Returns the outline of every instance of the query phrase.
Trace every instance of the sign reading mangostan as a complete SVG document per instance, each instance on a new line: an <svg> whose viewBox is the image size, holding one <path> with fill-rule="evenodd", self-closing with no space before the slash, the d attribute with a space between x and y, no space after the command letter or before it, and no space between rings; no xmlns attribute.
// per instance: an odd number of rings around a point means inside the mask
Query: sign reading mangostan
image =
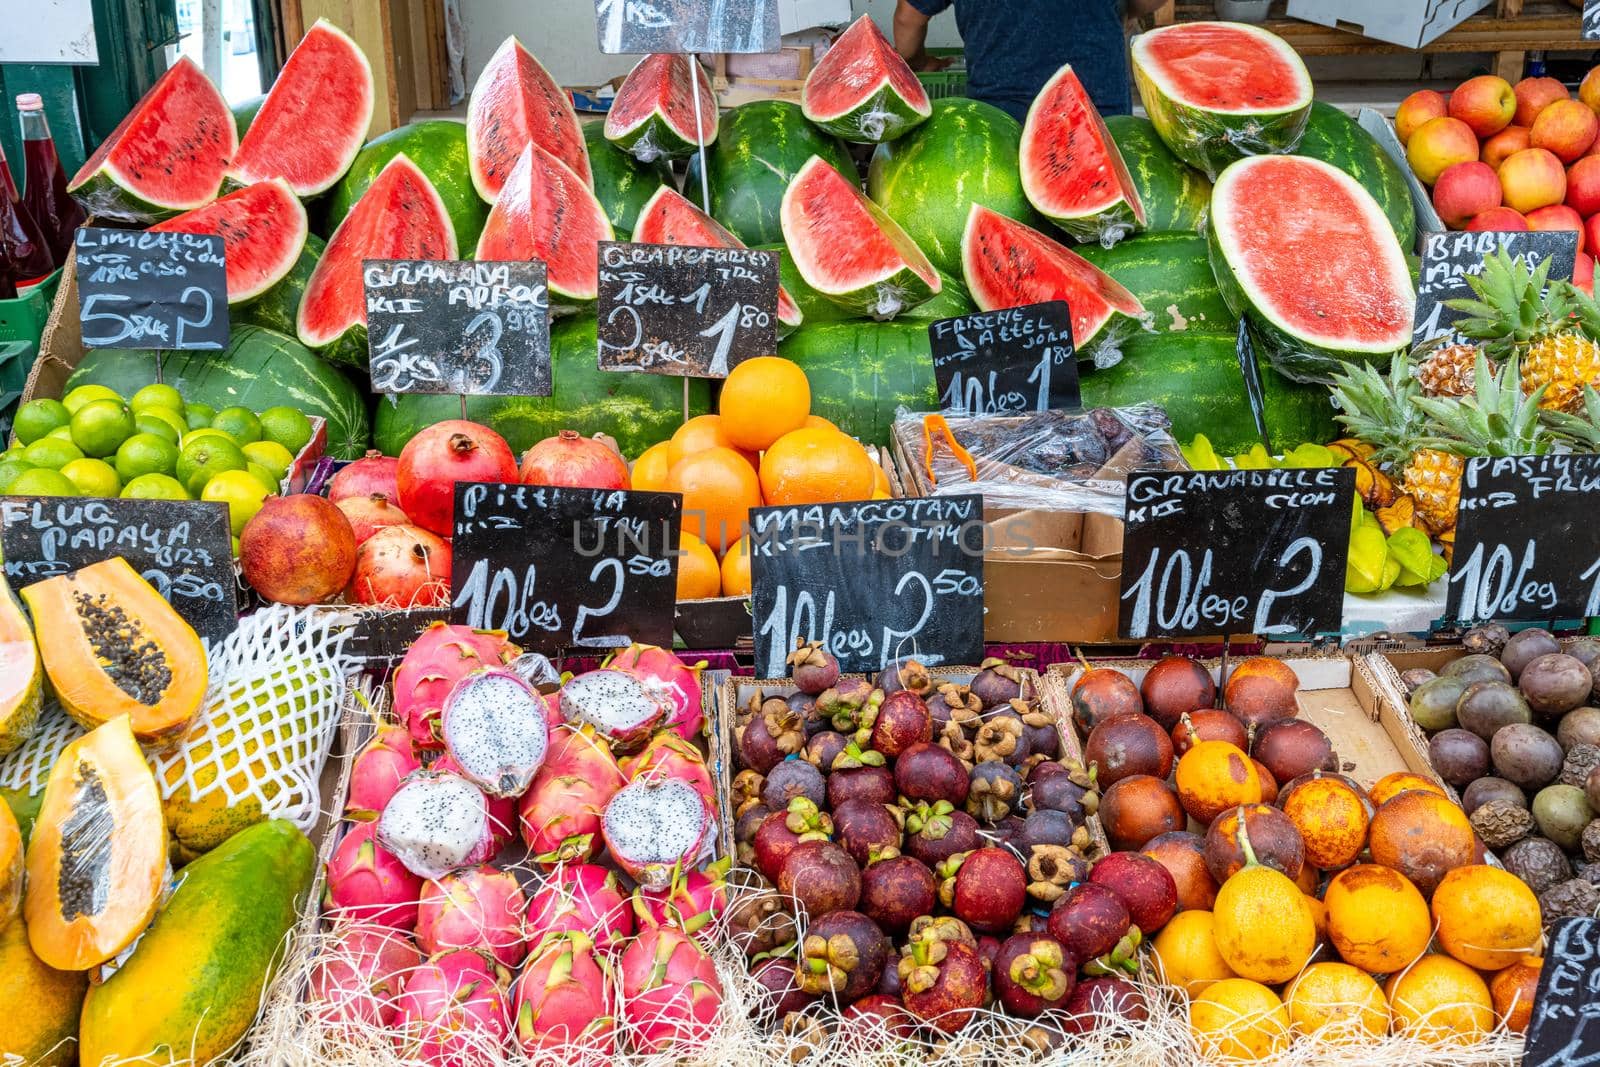
<svg viewBox="0 0 1600 1067"><path fill-rule="evenodd" d="M1527 1029L1523 1067L1577 1067L1600 1062L1600 920L1584 917L1561 919L1549 933Z"/></svg>
<svg viewBox="0 0 1600 1067"><path fill-rule="evenodd" d="M819 641L838 658L844 672L876 672L897 657L914 656L926 665L979 663L983 654L983 512L981 495L965 495L752 509L747 540L750 552L756 671L759 677L783 677L786 657L799 639Z"/></svg>
<svg viewBox="0 0 1600 1067"><path fill-rule="evenodd" d="M1454 334L1451 325L1467 316L1443 305L1446 300L1476 298L1465 278L1482 273L1485 258L1502 248L1534 270L1545 259L1550 259L1549 280L1572 280L1576 259L1578 233L1572 231L1488 232L1450 232L1425 233L1414 321L1414 342L1418 344L1446 335L1454 342L1467 340Z"/></svg>
<svg viewBox="0 0 1600 1067"><path fill-rule="evenodd" d="M230 334L223 239L216 235L82 227L75 235L75 270L79 298L82 341L87 348L167 349L224 349Z"/></svg>
<svg viewBox="0 0 1600 1067"><path fill-rule="evenodd" d="M781 50L778 0L595 0L599 49L606 54L695 53L774 53Z"/></svg>
<svg viewBox="0 0 1600 1067"><path fill-rule="evenodd" d="M990 415L1077 408L1081 404L1069 305L1064 301L1056 300L935 321L927 327L942 411L948 414Z"/></svg>
<svg viewBox="0 0 1600 1067"><path fill-rule="evenodd" d="M1119 633L1129 639L1249 633L1265 636L1310 635L1340 631L1355 472L1349 468L1285 469L1196 472L1142 471L1128 475L1125 514Z"/></svg>
<svg viewBox="0 0 1600 1067"><path fill-rule="evenodd" d="M507 631L511 641L527 651L555 654L569 648L614 648L634 641L671 647L675 614L677 550L682 504L679 494L490 483L458 483L455 490L452 580L452 619L465 625Z"/></svg>
<svg viewBox="0 0 1600 1067"><path fill-rule="evenodd" d="M777 253L752 249L603 242L599 243L598 358L600 369L722 379L744 359L776 353L778 273Z"/></svg>

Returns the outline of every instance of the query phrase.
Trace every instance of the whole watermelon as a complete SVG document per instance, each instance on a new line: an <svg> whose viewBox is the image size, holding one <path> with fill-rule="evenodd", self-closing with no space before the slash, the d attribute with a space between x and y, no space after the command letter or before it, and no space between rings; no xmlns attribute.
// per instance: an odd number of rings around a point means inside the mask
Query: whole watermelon
<svg viewBox="0 0 1600 1067"><path fill-rule="evenodd" d="M606 433L616 439L624 455L632 459L651 445L667 439L683 423L683 378L662 375L603 371L597 368L596 324L593 318L560 319L551 329L552 397L476 396L467 398L467 418L497 430L518 454L566 428L587 435ZM374 447L389 455L397 455L406 442L420 430L437 422L460 417L460 400L452 395L408 394L378 398L374 422ZM690 417L711 411L707 380L690 378Z"/></svg>
<svg viewBox="0 0 1600 1067"><path fill-rule="evenodd" d="M1210 198L1211 182L1204 174L1181 161L1164 143L1148 119L1129 115L1107 116L1104 121L1128 169L1145 210L1148 231L1197 231L1202 223Z"/></svg>
<svg viewBox="0 0 1600 1067"><path fill-rule="evenodd" d="M1234 320L1220 292L1211 269L1206 240L1193 232L1147 232L1121 241L1108 249L1093 243L1077 246L1076 251L1134 294L1153 316L1156 332L1220 332L1229 330Z"/></svg>
<svg viewBox="0 0 1600 1067"><path fill-rule="evenodd" d="M765 250L778 252L780 267L780 283L803 313L803 325L816 325L820 323L861 320L815 290L802 278L783 244L767 245ZM896 318L900 321L917 320L927 321L975 313L977 308L961 279L941 272L942 290L927 301L903 312Z"/></svg>
<svg viewBox="0 0 1600 1067"><path fill-rule="evenodd" d="M1415 210L1404 173L1373 136L1363 129L1355 119L1336 106L1320 101L1314 101L1305 131L1294 154L1318 159L1338 168L1353 177L1373 196L1389 219L1402 248L1408 250L1414 247L1417 235Z"/></svg>
<svg viewBox="0 0 1600 1067"><path fill-rule="evenodd" d="M811 387L811 411L832 422L847 434L869 444L887 445L897 409L904 407L912 411L934 411L939 407L926 320L877 322L860 320L803 326L779 344L779 355L794 361L805 371Z"/></svg>
<svg viewBox="0 0 1600 1067"><path fill-rule="evenodd" d="M244 305L230 308L230 322L236 327L242 324L260 326L291 336L296 333L296 315L310 277L325 248L325 241L314 234L308 234L304 248L293 267L277 284L257 298Z"/></svg>
<svg viewBox="0 0 1600 1067"><path fill-rule="evenodd" d="M594 193L615 230L617 240L625 240L633 232L641 208L661 185L672 184L670 161L664 160L649 164L640 162L630 153L617 148L604 138L604 122L596 121L585 125L584 132L593 178Z"/></svg>
<svg viewBox="0 0 1600 1067"><path fill-rule="evenodd" d="M845 144L808 123L798 104L777 100L758 100L732 108L721 115L716 141L707 149L707 169L712 215L748 246L768 245L783 240L779 219L780 205L787 184L813 154L819 156L847 176L857 173ZM699 155L691 158L685 189L699 190ZM690 197L698 204L698 193Z"/></svg>
<svg viewBox="0 0 1600 1067"><path fill-rule="evenodd" d="M452 220L458 248L468 250L475 248L490 207L480 199L470 180L465 123L441 118L408 124L373 139L357 155L350 169L328 195L321 234L329 237L384 166L398 154L405 153L432 182Z"/></svg>
<svg viewBox="0 0 1600 1067"><path fill-rule="evenodd" d="M327 419L327 455L342 459L358 459L367 449L371 433L365 394L339 369L322 360L293 337L252 325L235 325L227 348L212 351L186 350L161 353L162 380L176 388L187 401L207 404L215 408L239 405L255 411L282 405ZM65 391L83 384L101 384L127 397L154 380L155 352L111 349L90 349L68 380Z"/></svg>
<svg viewBox="0 0 1600 1067"><path fill-rule="evenodd" d="M945 274L961 275L961 241L971 204L976 203L1040 229L1044 224L1023 194L1018 162L1022 128L1014 118L990 104L959 97L934 100L930 118L905 136L877 147L868 170L867 187L869 195L914 239L931 261Z"/></svg>

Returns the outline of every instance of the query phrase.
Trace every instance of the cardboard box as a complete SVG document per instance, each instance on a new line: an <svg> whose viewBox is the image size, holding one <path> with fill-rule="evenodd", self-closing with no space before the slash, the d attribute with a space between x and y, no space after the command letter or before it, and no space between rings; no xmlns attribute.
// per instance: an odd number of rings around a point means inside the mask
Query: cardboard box
<svg viewBox="0 0 1600 1067"><path fill-rule="evenodd" d="M1427 44L1491 4L1494 0L1288 0L1286 14L1291 17L1414 49Z"/></svg>

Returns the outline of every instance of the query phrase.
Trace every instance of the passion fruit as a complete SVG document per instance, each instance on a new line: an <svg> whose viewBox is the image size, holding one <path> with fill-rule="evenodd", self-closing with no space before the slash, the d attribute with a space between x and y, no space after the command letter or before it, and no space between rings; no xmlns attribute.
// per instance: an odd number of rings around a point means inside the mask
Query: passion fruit
<svg viewBox="0 0 1600 1067"><path fill-rule="evenodd" d="M1097 781L1104 787L1112 785L1123 778L1138 774L1164 779L1170 774L1174 759L1173 747L1169 734L1156 720L1145 714L1130 714L1104 720L1091 731L1084 747L1084 762L1095 769Z"/></svg>
<svg viewBox="0 0 1600 1067"><path fill-rule="evenodd" d="M1170 731L1176 727L1182 715L1213 706L1216 694L1215 684L1209 671L1194 660L1184 656L1171 655L1163 658L1150 668L1140 686L1140 691L1147 713L1162 725L1164 730Z"/></svg>
<svg viewBox="0 0 1600 1067"><path fill-rule="evenodd" d="M1542 967L1542 957L1523 957L1495 974L1489 985L1493 1009L1496 1017L1511 1033L1525 1033L1529 1023Z"/></svg>
<svg viewBox="0 0 1600 1067"><path fill-rule="evenodd" d="M1374 864L1359 864L1333 875L1322 898L1327 909L1328 937L1344 961L1371 973L1388 973L1401 970L1424 953L1431 937L1432 927L1428 907L1417 887L1398 871Z"/></svg>
<svg viewBox="0 0 1600 1067"><path fill-rule="evenodd" d="M1148 775L1132 775L1117 782L1100 797L1098 814L1110 842L1118 850L1138 850L1157 835L1182 828L1185 824L1185 810L1178 797L1164 780Z"/></svg>
<svg viewBox="0 0 1600 1067"><path fill-rule="evenodd" d="M1536 791L1556 780L1561 771L1565 756L1558 741L1546 731L1531 724L1511 724L1499 730L1490 742L1491 758L1496 774L1525 790Z"/></svg>
<svg viewBox="0 0 1600 1067"><path fill-rule="evenodd" d="M1214 908L1216 942L1220 953L1237 975L1273 985L1285 982L1297 975L1315 951L1317 939L1315 920L1306 898L1297 885L1280 872L1258 864L1250 864L1223 883ZM1242 841L1248 859L1253 851L1247 839Z"/></svg>
<svg viewBox="0 0 1600 1067"><path fill-rule="evenodd" d="M1368 790L1368 794L1374 805L1380 806L1399 793L1411 790L1420 790L1435 793L1442 796L1446 795L1444 788L1437 782L1425 776L1408 771L1396 771L1382 777Z"/></svg>
<svg viewBox="0 0 1600 1067"><path fill-rule="evenodd" d="M1456 717L1458 725L1489 741L1499 729L1512 724L1527 724L1533 722L1533 713L1522 693L1509 683L1500 681L1480 681L1467 686L1456 704Z"/></svg>
<svg viewBox="0 0 1600 1067"><path fill-rule="evenodd" d="M1234 745L1221 741L1205 741L1195 745L1178 761L1175 776L1178 797L1183 809L1200 824L1208 826L1217 815L1230 808L1243 804L1257 804L1263 800L1260 775L1250 757Z"/></svg>
<svg viewBox="0 0 1600 1067"><path fill-rule="evenodd" d="M1369 848L1374 862L1402 872L1424 895L1431 894L1448 871L1474 862L1477 846L1476 837L1464 812L1447 797L1426 791L1410 791L1399 794L1383 804L1372 819L1369 836Z"/></svg>
<svg viewBox="0 0 1600 1067"><path fill-rule="evenodd" d="M1420 685L1412 694L1407 705L1412 717L1423 730L1431 732L1452 727L1457 724L1457 705L1468 686L1462 679L1448 676L1441 676Z"/></svg>
<svg viewBox="0 0 1600 1067"><path fill-rule="evenodd" d="M1295 717L1298 713L1297 695L1299 680L1293 669L1281 660L1262 655L1243 659L1230 674L1224 690L1226 707L1248 726L1261 727L1276 720Z"/></svg>
<svg viewBox="0 0 1600 1067"><path fill-rule="evenodd" d="M1367 973L1346 963L1319 962L1311 965L1285 989L1284 1000L1293 1030L1300 1036L1316 1036L1320 1042L1333 1045L1365 1044L1386 1037L1389 1025L1388 1002L1376 981Z"/></svg>
<svg viewBox="0 0 1600 1067"><path fill-rule="evenodd" d="M1507 667L1492 655L1477 653L1463 656L1446 665L1439 673L1444 676L1459 678L1468 685L1481 681L1499 681L1510 683L1513 679Z"/></svg>
<svg viewBox="0 0 1600 1067"><path fill-rule="evenodd" d="M1429 741L1429 758L1435 769L1447 784L1459 789L1484 776L1489 771L1490 747L1485 740L1471 731L1457 727L1439 731Z"/></svg>
<svg viewBox="0 0 1600 1067"><path fill-rule="evenodd" d="M1535 627L1520 631L1509 638L1499 657L1500 661L1511 675L1511 681L1516 682L1525 668L1541 656L1560 653L1560 644L1550 632L1541 628Z"/></svg>
<svg viewBox="0 0 1600 1067"><path fill-rule="evenodd" d="M1143 713L1144 707L1138 686L1125 674L1110 668L1095 668L1087 671L1078 679L1071 692L1074 721L1083 735L1087 736L1099 723L1121 715Z"/></svg>
<svg viewBox="0 0 1600 1067"><path fill-rule="evenodd" d="M1468 865L1448 872L1432 897L1431 909L1439 945L1452 957L1480 971L1498 971L1538 952L1542 937L1541 911L1537 897L1520 879L1502 869L1486 865Z"/></svg>
<svg viewBox="0 0 1600 1067"><path fill-rule="evenodd" d="M1164 866L1175 881L1179 911L1209 911L1214 903L1219 884L1211 875L1205 862L1204 839L1198 834L1183 829L1162 833L1146 843L1141 852Z"/></svg>
<svg viewBox="0 0 1600 1067"><path fill-rule="evenodd" d="M1469 817L1479 808L1490 802L1502 802L1528 808L1528 800L1526 795L1519 787L1504 779L1493 776L1484 776L1467 785L1462 794L1462 808Z"/></svg>
<svg viewBox="0 0 1600 1067"><path fill-rule="evenodd" d="M1523 670L1518 679L1518 687L1535 713L1545 717L1561 716L1585 703L1593 687L1593 679L1588 667L1578 659L1560 652L1541 656L1531 661Z"/></svg>
<svg viewBox="0 0 1600 1067"><path fill-rule="evenodd" d="M1391 976L1385 988L1390 1005L1392 1024L1395 1034L1435 1045L1471 1045L1479 1041L1495 1025L1489 989L1480 976L1468 966L1448 956L1431 954L1423 957L1409 968Z"/></svg>
<svg viewBox="0 0 1600 1067"><path fill-rule="evenodd" d="M1280 785L1269 769L1258 760L1251 758L1261 782L1263 803L1275 803L1280 795Z"/></svg>
<svg viewBox="0 0 1600 1067"><path fill-rule="evenodd" d="M1557 726L1556 736L1563 749L1570 749L1578 744L1600 745L1600 708L1586 706L1577 708L1563 716Z"/></svg>
<svg viewBox="0 0 1600 1067"><path fill-rule="evenodd" d="M1238 806L1224 811L1213 820L1205 836L1205 859L1207 870L1220 885L1248 864L1244 846L1246 839L1253 848L1256 861L1282 873L1292 880L1299 880L1305 864L1305 852L1300 833L1282 811L1265 803Z"/></svg>
<svg viewBox="0 0 1600 1067"><path fill-rule="evenodd" d="M1271 989L1257 982L1241 978L1228 978L1211 984L1190 1003L1189 1026L1205 1061L1248 1061L1268 1059L1282 1052L1288 1046L1290 1038L1290 1020L1283 1003Z"/></svg>
<svg viewBox="0 0 1600 1067"><path fill-rule="evenodd" d="M1199 995L1215 982L1236 977L1216 947L1214 932L1214 917L1209 910L1186 910L1175 916L1156 937L1153 943L1154 960L1165 983L1182 989L1191 997Z"/></svg>
<svg viewBox="0 0 1600 1067"><path fill-rule="evenodd" d="M1291 784L1280 798L1280 808L1297 830L1303 842L1306 862L1320 870L1338 870L1354 862L1365 847L1370 820L1369 802L1354 784L1341 776L1313 774Z"/></svg>
<svg viewBox="0 0 1600 1067"><path fill-rule="evenodd" d="M1594 817L1584 790L1577 787L1563 784L1553 784L1541 790L1535 796L1531 805L1531 811L1541 834L1569 852L1576 852L1580 849L1583 831Z"/></svg>
<svg viewBox="0 0 1600 1067"><path fill-rule="evenodd" d="M1202 740L1217 740L1226 741L1242 749L1248 748L1248 734L1243 724L1233 715L1225 710L1213 708L1203 708L1184 715L1172 729L1171 736L1175 753L1180 756Z"/></svg>
<svg viewBox="0 0 1600 1067"><path fill-rule="evenodd" d="M1257 732L1251 751L1252 757L1267 767L1278 782L1288 782L1314 770L1336 771L1338 767L1338 759L1326 734L1314 724L1303 719L1286 719L1270 723Z"/></svg>

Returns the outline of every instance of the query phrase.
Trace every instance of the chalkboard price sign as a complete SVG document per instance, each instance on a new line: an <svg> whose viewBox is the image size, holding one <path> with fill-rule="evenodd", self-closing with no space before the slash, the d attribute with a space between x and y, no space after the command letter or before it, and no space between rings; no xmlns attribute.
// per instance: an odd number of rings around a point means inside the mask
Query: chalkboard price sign
<svg viewBox="0 0 1600 1067"><path fill-rule="evenodd" d="M1438 232L1425 234L1414 322L1414 341L1419 344L1440 336L1449 336L1454 341L1466 340L1453 333L1452 324L1466 316L1443 305L1446 300L1476 297L1466 280L1467 276L1481 274L1485 257L1503 248L1513 257L1523 260L1531 270L1547 258L1551 259L1549 280L1571 280L1575 266L1578 236L1575 231L1482 232Z"/></svg>
<svg viewBox="0 0 1600 1067"><path fill-rule="evenodd" d="M83 344L91 348L184 349L222 349L230 337L223 239L217 235L122 230L84 226L75 233L75 258Z"/></svg>
<svg viewBox="0 0 1600 1067"><path fill-rule="evenodd" d="M449 608L411 608L400 610L382 610L362 611L357 614L344 648L344 654L370 664L394 664L399 662L424 629L434 622L450 622Z"/></svg>
<svg viewBox="0 0 1600 1067"><path fill-rule="evenodd" d="M1119 633L1130 639L1249 633L1270 636L1340 631L1355 471L1340 468L1286 469L1192 472L1146 471L1132 473L1127 480Z"/></svg>
<svg viewBox="0 0 1600 1067"><path fill-rule="evenodd" d="M1582 15L1582 39L1587 40L1600 40L1600 0L1585 0Z"/></svg>
<svg viewBox="0 0 1600 1067"><path fill-rule="evenodd" d="M517 484L459 483L456 488L453 548L452 619L474 627L504 630L524 650L554 655L567 648L614 648L636 641L670 646L675 615L677 544L683 499L678 494L561 488Z"/></svg>
<svg viewBox="0 0 1600 1067"><path fill-rule="evenodd" d="M372 388L375 393L548 396L552 390L545 266L542 262L369 260L363 263L363 282L368 321L369 365Z"/></svg>
<svg viewBox="0 0 1600 1067"><path fill-rule="evenodd" d="M776 353L777 254L749 249L601 242L599 248L598 344L601 369L721 378L746 358Z"/></svg>
<svg viewBox="0 0 1600 1067"><path fill-rule="evenodd" d="M1065 301L1057 300L935 321L927 327L942 410L948 413L988 415L1080 407L1078 376L1072 337L1070 308Z"/></svg>
<svg viewBox="0 0 1600 1067"><path fill-rule="evenodd" d="M925 664L976 664L983 655L983 516L981 495L969 495L751 509L749 534L756 669L761 677L779 677L797 638L821 641L847 672L877 671L897 657L913 655Z"/></svg>
<svg viewBox="0 0 1600 1067"><path fill-rule="evenodd" d="M1552 455L1468 460L1462 476L1455 544L1447 597L1446 616L1467 623L1486 620L1543 620L1600 615L1600 523L1596 523L1594 502L1600 490L1600 455Z"/></svg>
<svg viewBox="0 0 1600 1067"><path fill-rule="evenodd" d="M595 0L600 51L607 54L688 53L775 53L781 48L777 0Z"/></svg>
<svg viewBox="0 0 1600 1067"><path fill-rule="evenodd" d="M205 640L215 643L231 634L237 625L237 590L233 567L229 516L226 504L194 501L0 497L0 547L3 551L5 574L13 589L120 556L142 575Z"/></svg>
<svg viewBox="0 0 1600 1067"><path fill-rule="evenodd" d="M1600 1063L1600 920L1584 917L1561 919L1550 932L1527 1029L1523 1067L1575 1067Z"/></svg>

